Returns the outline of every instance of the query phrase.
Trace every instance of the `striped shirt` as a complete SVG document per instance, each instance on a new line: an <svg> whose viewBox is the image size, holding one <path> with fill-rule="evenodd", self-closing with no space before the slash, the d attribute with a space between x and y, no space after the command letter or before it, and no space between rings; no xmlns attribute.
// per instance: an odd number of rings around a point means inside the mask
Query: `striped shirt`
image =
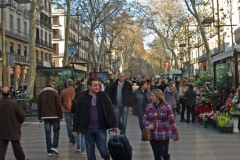
<svg viewBox="0 0 240 160"><path fill-rule="evenodd" d="M167 103L164 104L156 109L153 103L151 103L147 105L143 119L143 122L147 128L150 124L153 124L155 127L153 131L153 139L160 140L167 140L172 138L172 134L178 134L178 129L177 131L176 125L173 114L171 106Z"/></svg>

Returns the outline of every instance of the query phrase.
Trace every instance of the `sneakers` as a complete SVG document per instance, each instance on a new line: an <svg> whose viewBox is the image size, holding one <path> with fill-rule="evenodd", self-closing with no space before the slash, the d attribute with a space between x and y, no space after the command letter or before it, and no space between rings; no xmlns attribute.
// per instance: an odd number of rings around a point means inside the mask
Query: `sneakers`
<svg viewBox="0 0 240 160"><path fill-rule="evenodd" d="M51 157L53 156L53 153L48 153L48 156Z"/></svg>
<svg viewBox="0 0 240 160"><path fill-rule="evenodd" d="M55 148L51 148L51 152L52 150L55 154L59 154L59 151Z"/></svg>
<svg viewBox="0 0 240 160"><path fill-rule="evenodd" d="M81 152L82 155L85 155L87 153L85 152Z"/></svg>
<svg viewBox="0 0 240 160"><path fill-rule="evenodd" d="M76 151L77 153L82 152L80 151L82 150L77 148Z"/></svg>

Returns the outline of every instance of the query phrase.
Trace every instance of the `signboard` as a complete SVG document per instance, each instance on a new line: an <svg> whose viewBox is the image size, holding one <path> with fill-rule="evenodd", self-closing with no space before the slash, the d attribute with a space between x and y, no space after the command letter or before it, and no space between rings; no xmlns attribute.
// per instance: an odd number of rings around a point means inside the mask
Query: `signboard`
<svg viewBox="0 0 240 160"><path fill-rule="evenodd" d="M164 67L167 68L169 64L168 61L164 61Z"/></svg>
<svg viewBox="0 0 240 160"><path fill-rule="evenodd" d="M107 72L91 72L90 74L89 72L89 77L99 78L103 81L106 81L108 79L107 74Z"/></svg>
<svg viewBox="0 0 240 160"><path fill-rule="evenodd" d="M50 62L46 61L43 61L43 66L46 67L51 67L51 66Z"/></svg>
<svg viewBox="0 0 240 160"><path fill-rule="evenodd" d="M74 64L74 67L76 70L87 71L87 68L83 66L77 65Z"/></svg>
<svg viewBox="0 0 240 160"><path fill-rule="evenodd" d="M78 59L77 49L77 45L73 44L75 45L68 45L68 57L69 63L74 62L72 61L77 61Z"/></svg>

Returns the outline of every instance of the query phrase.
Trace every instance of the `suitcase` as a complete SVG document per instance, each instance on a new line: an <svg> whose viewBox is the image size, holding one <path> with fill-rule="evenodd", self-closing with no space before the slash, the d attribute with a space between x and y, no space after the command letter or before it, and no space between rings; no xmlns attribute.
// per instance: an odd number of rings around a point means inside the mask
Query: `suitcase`
<svg viewBox="0 0 240 160"><path fill-rule="evenodd" d="M109 130L108 133L109 131L110 138L108 142L108 146L110 154L113 160L131 160L132 158L132 148L126 136L122 135L117 135L117 131L116 134L116 135L111 136L110 132L114 130Z"/></svg>

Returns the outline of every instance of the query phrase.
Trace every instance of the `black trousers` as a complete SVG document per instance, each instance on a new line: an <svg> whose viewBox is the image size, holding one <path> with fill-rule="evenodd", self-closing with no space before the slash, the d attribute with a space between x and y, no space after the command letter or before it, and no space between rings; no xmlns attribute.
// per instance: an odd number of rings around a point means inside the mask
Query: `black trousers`
<svg viewBox="0 0 240 160"><path fill-rule="evenodd" d="M187 106L187 122L190 122L190 112L192 116L192 121L194 124L195 120L195 106Z"/></svg>
<svg viewBox="0 0 240 160"><path fill-rule="evenodd" d="M182 107L181 114L181 120L185 119L184 118L185 108L185 100L187 99L181 98L179 99L179 103L180 103Z"/></svg>
<svg viewBox="0 0 240 160"><path fill-rule="evenodd" d="M18 160L25 160L25 155L21 146L20 141L21 140L13 140L15 141L11 141L12 146L15 157ZM0 139L0 160L4 160L6 155L7 148L8 146L9 140L6 140Z"/></svg>
<svg viewBox="0 0 240 160"><path fill-rule="evenodd" d="M150 141L151 146L154 154L155 160L162 160L163 157L163 160L169 160L170 158L170 156L168 152L169 144L169 140L158 140L152 139L154 140Z"/></svg>

